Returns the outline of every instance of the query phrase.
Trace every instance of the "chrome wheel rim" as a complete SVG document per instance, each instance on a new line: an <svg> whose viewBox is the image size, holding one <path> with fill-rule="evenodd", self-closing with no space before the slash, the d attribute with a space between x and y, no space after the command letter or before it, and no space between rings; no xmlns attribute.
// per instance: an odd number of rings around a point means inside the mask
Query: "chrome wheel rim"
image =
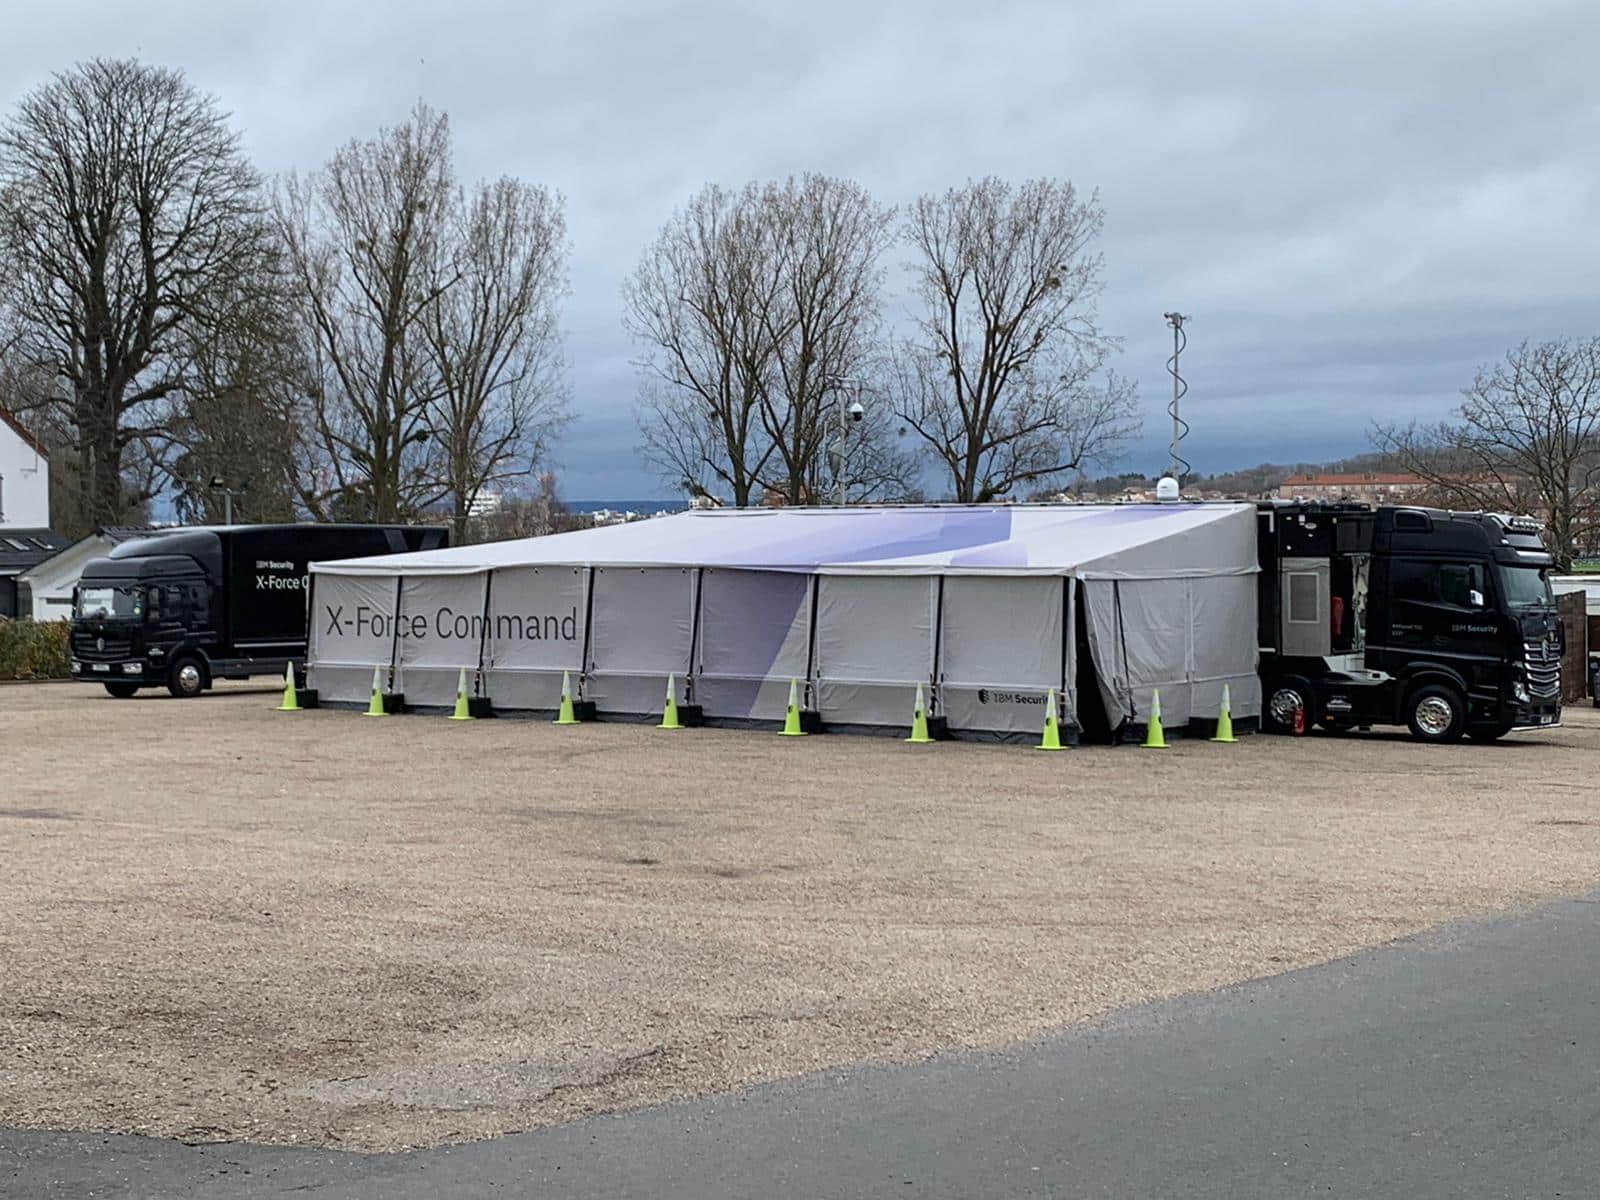
<svg viewBox="0 0 1600 1200"><path fill-rule="evenodd" d="M200 690L202 677L198 667L192 664L185 664L178 669L178 682L181 690L188 692L196 692Z"/></svg>
<svg viewBox="0 0 1600 1200"><path fill-rule="evenodd" d="M1292 726L1296 715L1304 709L1304 701L1299 692L1291 688L1280 688L1273 693L1269 703L1270 710L1275 721L1285 726Z"/></svg>
<svg viewBox="0 0 1600 1200"><path fill-rule="evenodd" d="M1415 712L1418 727L1429 736L1440 737L1447 733L1454 720L1453 706L1441 696L1430 695L1418 703Z"/></svg>

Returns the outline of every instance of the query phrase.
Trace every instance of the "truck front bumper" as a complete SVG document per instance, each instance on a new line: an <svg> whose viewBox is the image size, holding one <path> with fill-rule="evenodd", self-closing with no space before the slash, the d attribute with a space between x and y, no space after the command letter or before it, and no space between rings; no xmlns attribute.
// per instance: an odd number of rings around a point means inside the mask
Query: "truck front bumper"
<svg viewBox="0 0 1600 1200"><path fill-rule="evenodd" d="M144 685L154 685L166 682L163 668L141 660L127 660L106 662L72 659L71 672L74 678L94 682L123 682Z"/></svg>
<svg viewBox="0 0 1600 1200"><path fill-rule="evenodd" d="M1548 729L1561 726L1561 708L1558 702L1517 704L1516 708L1513 727L1513 731Z"/></svg>

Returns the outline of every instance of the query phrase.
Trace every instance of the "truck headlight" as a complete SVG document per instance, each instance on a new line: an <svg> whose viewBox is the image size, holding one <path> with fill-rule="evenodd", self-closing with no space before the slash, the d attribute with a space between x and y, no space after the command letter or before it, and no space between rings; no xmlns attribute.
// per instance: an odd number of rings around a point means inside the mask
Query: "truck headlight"
<svg viewBox="0 0 1600 1200"><path fill-rule="evenodd" d="M120 665L122 672L126 674L138 674L141 670L141 664L134 662L127 662Z"/></svg>
<svg viewBox="0 0 1600 1200"><path fill-rule="evenodd" d="M1520 679L1515 679L1512 684L1512 688L1513 698L1520 703L1527 703L1530 699L1530 695L1526 684Z"/></svg>
<svg viewBox="0 0 1600 1200"><path fill-rule="evenodd" d="M72 673L81 673L82 665L80 661L76 660L71 660L70 669Z"/></svg>

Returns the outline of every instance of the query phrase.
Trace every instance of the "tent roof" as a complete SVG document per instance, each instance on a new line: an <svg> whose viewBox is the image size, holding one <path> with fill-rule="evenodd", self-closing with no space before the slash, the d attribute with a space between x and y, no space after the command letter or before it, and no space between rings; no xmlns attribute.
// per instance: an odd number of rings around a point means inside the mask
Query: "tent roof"
<svg viewBox="0 0 1600 1200"><path fill-rule="evenodd" d="M719 567L831 574L1146 575L1237 573L1256 570L1254 506L1247 503L1077 506L938 506L849 508L712 509L596 529L423 552L316 563L311 570L346 575L434 575L476 573L487 569L545 565L620 567Z"/></svg>

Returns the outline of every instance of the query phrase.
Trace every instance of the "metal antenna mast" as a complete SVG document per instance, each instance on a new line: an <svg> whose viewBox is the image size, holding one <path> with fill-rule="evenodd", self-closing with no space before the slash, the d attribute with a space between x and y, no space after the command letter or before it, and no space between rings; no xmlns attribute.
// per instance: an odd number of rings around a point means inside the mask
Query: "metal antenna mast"
<svg viewBox="0 0 1600 1200"><path fill-rule="evenodd" d="M1182 479L1191 469L1190 464L1179 454L1179 444L1189 431L1189 425L1180 417L1180 401L1187 391L1187 384L1179 373L1179 362L1182 351L1187 344L1183 326L1188 317L1176 311L1162 314L1173 331L1174 352L1167 362L1167 369L1173 380L1173 397L1168 409L1172 422L1172 434L1170 444L1170 473L1173 479L1181 483Z"/></svg>

